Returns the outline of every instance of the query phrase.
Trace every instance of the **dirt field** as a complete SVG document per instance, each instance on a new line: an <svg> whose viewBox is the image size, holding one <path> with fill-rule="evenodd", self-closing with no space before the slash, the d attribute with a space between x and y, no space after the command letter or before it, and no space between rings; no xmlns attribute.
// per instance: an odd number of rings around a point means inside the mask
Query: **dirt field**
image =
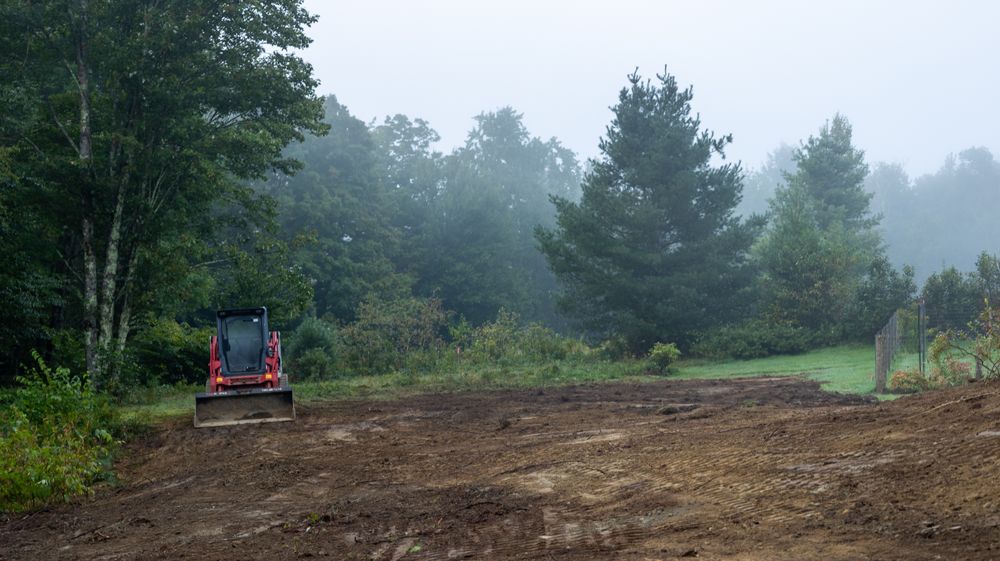
<svg viewBox="0 0 1000 561"><path fill-rule="evenodd" d="M786 379L668 382L646 385L599 385L543 390L411 398L393 402L355 402L300 409L298 422L199 430L179 421L133 447L122 469L124 484L82 502L9 518L0 523L0 560L139 559L258 560L310 558L398 560L437 559L737 559L741 560L1000 559L1000 385L977 385L880 404L821 392L815 383Z"/></svg>

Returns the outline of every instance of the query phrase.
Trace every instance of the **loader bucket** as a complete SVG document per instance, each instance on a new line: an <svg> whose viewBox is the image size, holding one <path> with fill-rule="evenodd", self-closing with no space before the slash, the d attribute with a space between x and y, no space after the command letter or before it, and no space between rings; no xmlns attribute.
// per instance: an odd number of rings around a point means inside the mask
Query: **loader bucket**
<svg viewBox="0 0 1000 561"><path fill-rule="evenodd" d="M249 392L228 391L215 393L197 393L194 421L195 427L209 427L230 425L294 420L295 414L291 388L256 389Z"/></svg>

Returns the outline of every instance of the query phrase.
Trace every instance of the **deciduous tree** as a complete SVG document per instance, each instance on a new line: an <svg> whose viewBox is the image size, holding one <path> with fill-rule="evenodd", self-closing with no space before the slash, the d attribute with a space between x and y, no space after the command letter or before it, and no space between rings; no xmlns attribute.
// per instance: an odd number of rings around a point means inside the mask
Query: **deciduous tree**
<svg viewBox="0 0 1000 561"><path fill-rule="evenodd" d="M185 229L203 227L215 205L242 180L261 177L270 170L293 171L295 163L282 156L282 149L306 130L320 133L321 109L310 67L292 52L309 44L304 28L314 21L297 0L275 0L264 2L222 2L206 0L172 3L143 0L62 0L43 2L12 0L0 5L0 97L20 99L19 104L5 108L3 131L18 131L1 139L15 163L54 204L46 209L57 217L67 263L79 285L79 320L84 332L87 367L101 384L114 372L107 358L119 354L129 337L137 277L157 264L146 258L160 239Z"/></svg>

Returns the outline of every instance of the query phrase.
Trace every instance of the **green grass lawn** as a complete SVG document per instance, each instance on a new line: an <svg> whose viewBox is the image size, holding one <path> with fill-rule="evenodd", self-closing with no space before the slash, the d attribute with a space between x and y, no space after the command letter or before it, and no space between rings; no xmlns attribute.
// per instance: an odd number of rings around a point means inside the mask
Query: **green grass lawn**
<svg viewBox="0 0 1000 561"><path fill-rule="evenodd" d="M562 361L543 365L479 366L427 374L394 373L380 376L363 376L316 382L293 382L297 403L305 404L338 399L393 399L413 394L555 386L588 382L621 381L646 382L665 378L646 374L640 361ZM740 361L681 360L668 379L719 379L744 377L800 375L821 382L825 390L846 393L871 394L874 390L873 368L875 352L871 346L838 346L792 356L779 356ZM193 414L194 393L202 390L200 384L151 389L134 397L126 412L144 421ZM878 396L884 399L893 396Z"/></svg>
<svg viewBox="0 0 1000 561"><path fill-rule="evenodd" d="M869 346L839 346L811 351L800 355L771 357L741 361L682 361L677 368L676 377L682 379L704 379L742 377L803 375L809 379L819 381L825 390L844 393L869 394L874 392L874 348ZM895 396L878 396L883 399Z"/></svg>

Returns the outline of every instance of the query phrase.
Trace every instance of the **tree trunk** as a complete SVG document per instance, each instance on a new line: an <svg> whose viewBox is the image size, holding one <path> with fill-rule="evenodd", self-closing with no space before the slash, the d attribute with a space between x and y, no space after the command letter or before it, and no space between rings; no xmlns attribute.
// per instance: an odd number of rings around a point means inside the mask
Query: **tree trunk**
<svg viewBox="0 0 1000 561"><path fill-rule="evenodd" d="M93 225L89 216L88 208L92 209L93 203L90 194L85 192L83 204L85 215L82 221L84 272L84 292L83 305L86 364L87 371L92 375L97 375L97 352L98 334L97 315L98 305L96 256L93 247Z"/></svg>
<svg viewBox="0 0 1000 561"><path fill-rule="evenodd" d="M115 324L114 320L119 262L120 245L125 194L125 183L128 179L127 172L119 185L105 256L105 261L100 298L100 316L98 349L102 353L107 353L111 351Z"/></svg>
<svg viewBox="0 0 1000 561"><path fill-rule="evenodd" d="M122 302L118 320L117 335L117 352L120 353L124 351L130 330L132 288L135 272L137 268L139 250L136 246L129 257L124 281L121 292L122 294Z"/></svg>
<svg viewBox="0 0 1000 561"><path fill-rule="evenodd" d="M122 300L117 322L115 351L117 357L121 357L125 349L130 331L132 286L138 259L139 252L138 248L133 248L126 265L125 277L121 289ZM122 363L119 359L112 366L112 379L120 380Z"/></svg>
<svg viewBox="0 0 1000 561"><path fill-rule="evenodd" d="M98 326L97 317L98 307L97 258L94 248L94 223L92 219L94 208L91 176L92 158L92 143L91 112L89 96L89 83L87 29L86 20L87 0L80 0L76 52L76 78L79 95L79 107L80 133L78 146L80 166L81 200L83 215L81 223L84 266L84 288L83 311L84 318L86 363L88 372L98 376Z"/></svg>

